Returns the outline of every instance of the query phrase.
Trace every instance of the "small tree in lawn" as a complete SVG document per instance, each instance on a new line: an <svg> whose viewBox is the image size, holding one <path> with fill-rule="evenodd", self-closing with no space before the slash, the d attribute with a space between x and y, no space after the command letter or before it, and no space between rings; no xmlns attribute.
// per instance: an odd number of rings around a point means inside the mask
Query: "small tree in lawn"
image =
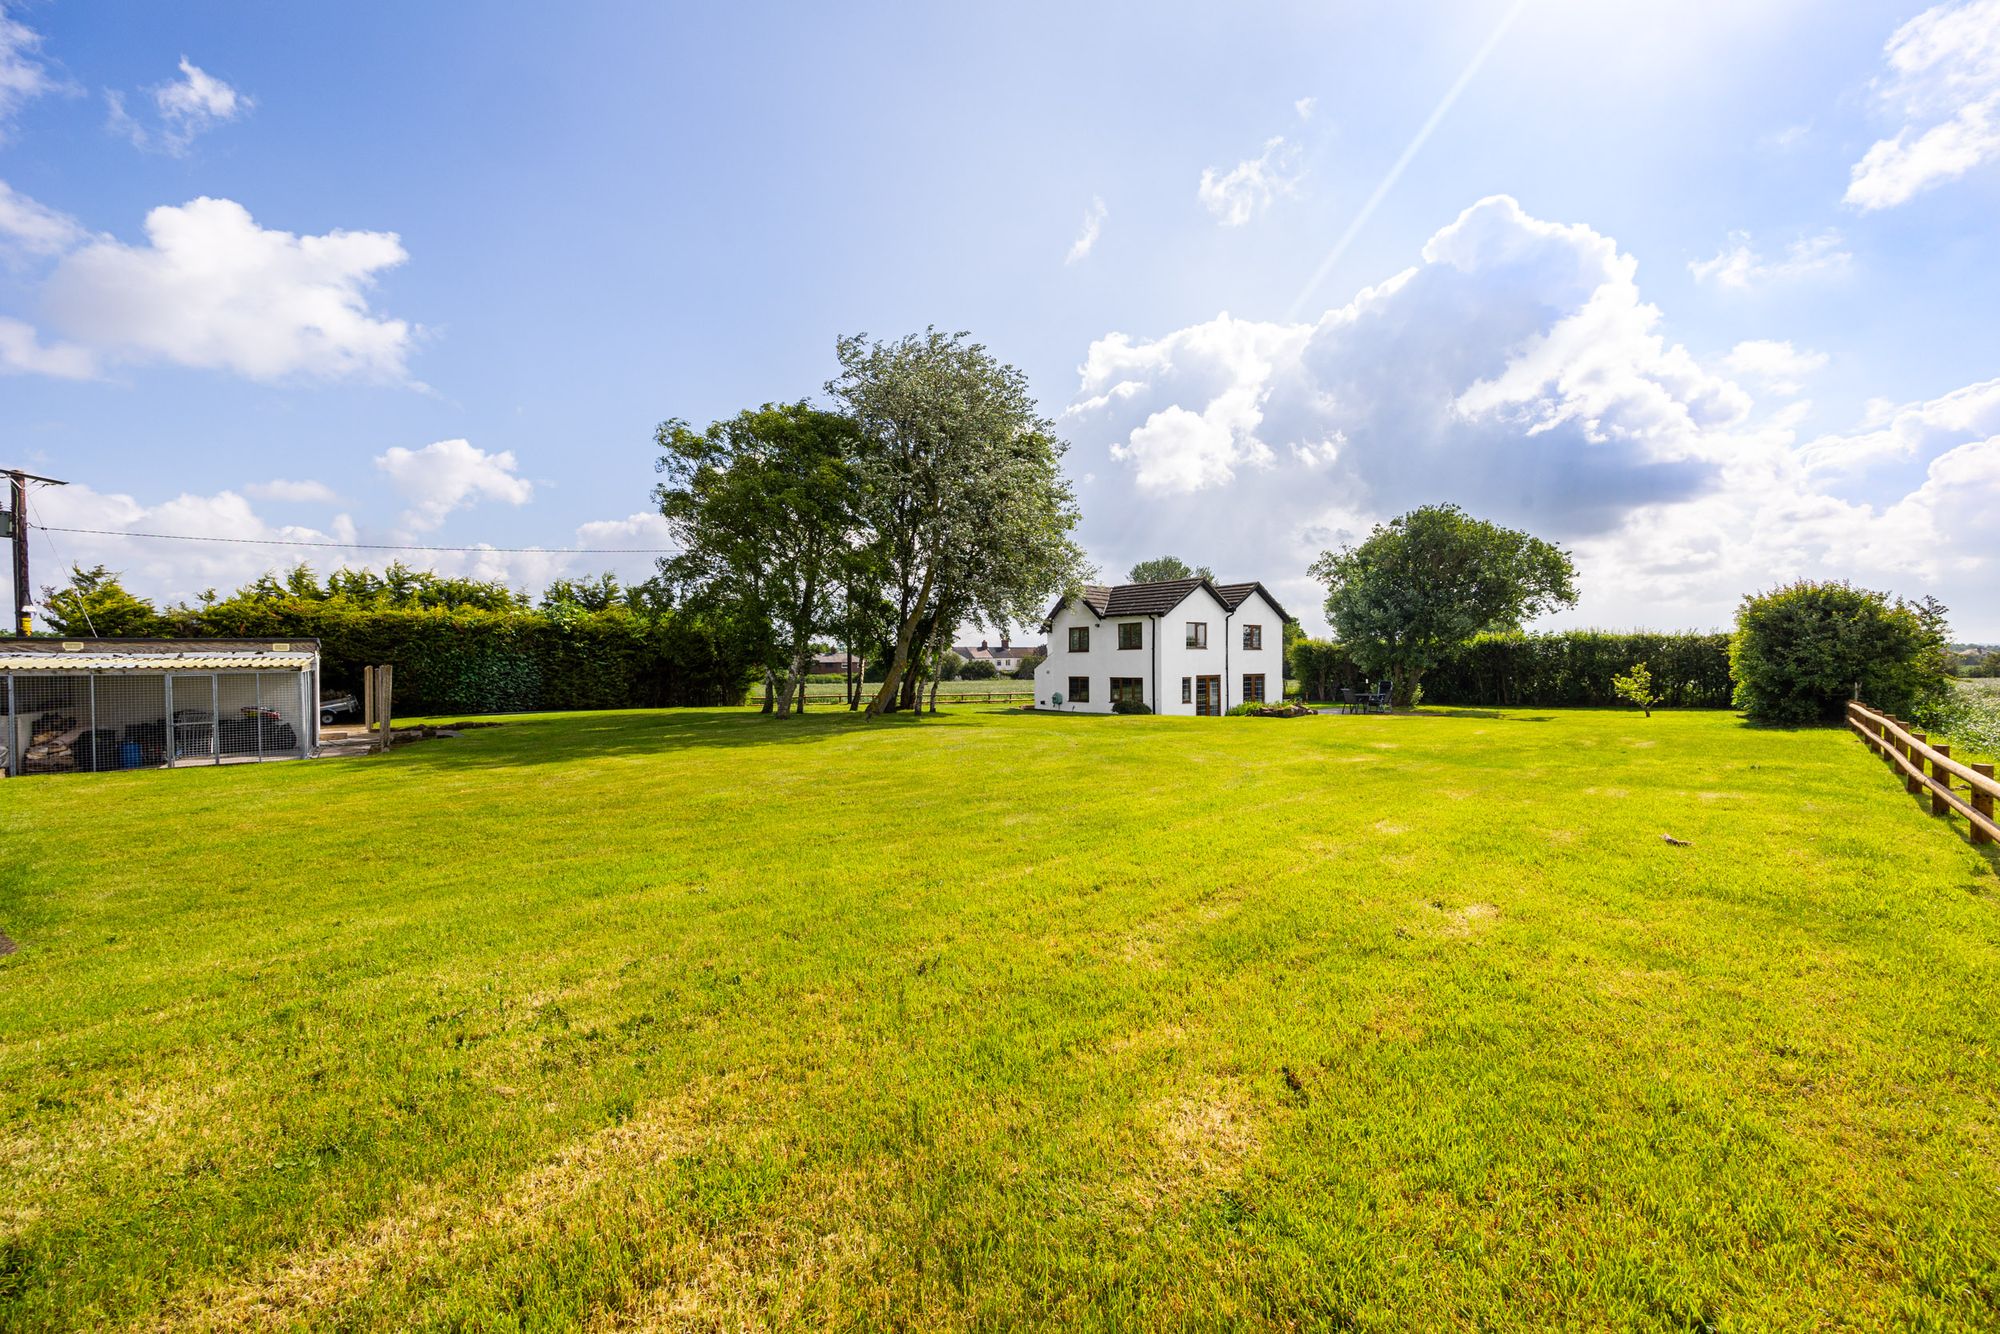
<svg viewBox="0 0 2000 1334"><path fill-rule="evenodd" d="M1422 507L1374 529L1362 544L1323 554L1310 571L1329 586L1326 610L1340 643L1366 674L1389 673L1394 705L1408 708L1417 698L1423 672L1478 633L1517 629L1525 620L1576 603L1574 568L1569 554L1545 540L1474 518L1453 504Z"/></svg>
<svg viewBox="0 0 2000 1334"><path fill-rule="evenodd" d="M1643 662L1637 664L1627 673L1613 676L1612 681L1613 691L1618 697L1642 708L1645 716L1650 717L1650 711L1659 701L1648 665Z"/></svg>

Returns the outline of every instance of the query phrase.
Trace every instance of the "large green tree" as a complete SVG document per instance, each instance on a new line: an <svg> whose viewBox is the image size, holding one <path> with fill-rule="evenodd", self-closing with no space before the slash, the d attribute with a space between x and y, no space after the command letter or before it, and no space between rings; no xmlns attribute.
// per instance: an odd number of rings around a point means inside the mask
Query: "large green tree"
<svg viewBox="0 0 2000 1334"><path fill-rule="evenodd" d="M933 329L888 343L844 336L836 346L841 372L827 388L851 413L869 443L861 464L863 506L896 621L885 679L867 708L871 718L894 707L919 657L935 657L962 619L1002 626L1037 621L1050 594L1078 580L1083 556L1071 536L1079 515L1060 461L1067 447L1037 408L1020 370L1000 362L965 333L944 334Z"/></svg>
<svg viewBox="0 0 2000 1334"><path fill-rule="evenodd" d="M1329 587L1325 610L1339 640L1363 671L1390 676L1393 703L1406 708L1415 702L1424 672L1477 633L1517 629L1525 620L1576 603L1575 572L1569 553L1542 539L1475 518L1453 504L1421 507L1375 528L1364 542L1323 554L1310 570Z"/></svg>
<svg viewBox="0 0 2000 1334"><path fill-rule="evenodd" d="M1128 571L1128 580L1132 583L1144 583L1193 578L1214 578L1208 566L1191 567L1179 558L1171 555L1166 555L1137 562Z"/></svg>
<svg viewBox="0 0 2000 1334"><path fill-rule="evenodd" d="M676 586L760 613L769 623L768 670L785 676L774 707L780 717L790 712L809 667L816 635L834 627L832 616L848 557L860 541L862 478L858 469L865 443L851 418L798 403L750 409L698 432L680 419L663 422L655 432L663 481L654 493L680 552L663 563L663 571Z"/></svg>

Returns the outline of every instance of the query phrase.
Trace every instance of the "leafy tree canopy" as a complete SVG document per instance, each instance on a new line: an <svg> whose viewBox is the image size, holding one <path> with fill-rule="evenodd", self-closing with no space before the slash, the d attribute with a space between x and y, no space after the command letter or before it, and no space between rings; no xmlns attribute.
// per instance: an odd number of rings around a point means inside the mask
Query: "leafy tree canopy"
<svg viewBox="0 0 2000 1334"><path fill-rule="evenodd" d="M1404 708L1415 702L1423 673L1477 633L1518 629L1527 619L1576 603L1575 570L1569 554L1545 540L1472 517L1454 504L1421 507L1375 528L1362 543L1323 554L1310 570L1329 587L1326 610L1338 638L1364 672L1390 675L1393 701Z"/></svg>
<svg viewBox="0 0 2000 1334"><path fill-rule="evenodd" d="M1199 577L1213 579L1212 572L1208 566L1192 567L1177 557L1166 555L1137 562L1128 572L1128 580L1133 583L1146 583Z"/></svg>
<svg viewBox="0 0 2000 1334"><path fill-rule="evenodd" d="M152 604L123 589L119 574L100 564L88 570L73 565L67 587L44 586L41 607L50 628L58 635L73 637L100 637L111 638L160 636L163 632L163 620Z"/></svg>

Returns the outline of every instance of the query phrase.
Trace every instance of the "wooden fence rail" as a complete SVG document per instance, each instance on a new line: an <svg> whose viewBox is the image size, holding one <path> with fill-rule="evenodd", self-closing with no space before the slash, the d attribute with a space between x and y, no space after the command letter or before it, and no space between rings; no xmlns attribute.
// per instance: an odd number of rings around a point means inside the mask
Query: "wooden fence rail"
<svg viewBox="0 0 2000 1334"><path fill-rule="evenodd" d="M1971 842L1984 845L2000 839L2000 825L1995 819L1996 798L2000 798L2000 786L1992 764L1966 764L1951 758L1949 746L1929 744L1926 733L1912 731L1898 720L1855 701L1847 704L1847 722L1872 751L1903 773L1909 793L1929 792L1932 815L1946 815L1955 812L1969 820ZM1962 782L1968 791L1964 797L1954 788L1954 778Z"/></svg>

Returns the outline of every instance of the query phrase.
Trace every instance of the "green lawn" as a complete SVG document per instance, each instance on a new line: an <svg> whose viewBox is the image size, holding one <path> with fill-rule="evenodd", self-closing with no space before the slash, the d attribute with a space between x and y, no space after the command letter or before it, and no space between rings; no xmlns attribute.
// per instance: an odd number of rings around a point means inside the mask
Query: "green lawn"
<svg viewBox="0 0 2000 1334"><path fill-rule="evenodd" d="M0 961L0 1324L12 1327L963 1327L1021 1322L1109 1327L1993 1328L2000 1320L2000 864L1923 810L1849 734L1749 729L1732 715L1533 711L1280 720L1070 717L965 709L872 725L830 710L783 723L732 710L541 717L366 759L0 782L0 925L21 947Z"/></svg>

